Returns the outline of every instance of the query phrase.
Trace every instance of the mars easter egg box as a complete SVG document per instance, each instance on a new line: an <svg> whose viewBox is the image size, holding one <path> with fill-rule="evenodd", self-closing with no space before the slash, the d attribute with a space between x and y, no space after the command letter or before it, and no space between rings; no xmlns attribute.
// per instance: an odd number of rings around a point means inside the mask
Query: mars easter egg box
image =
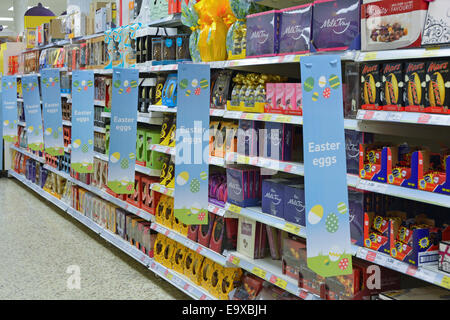
<svg viewBox="0 0 450 320"><path fill-rule="evenodd" d="M361 108L367 110L382 110L380 97L381 87L381 65L374 63L369 63L361 65Z"/></svg>
<svg viewBox="0 0 450 320"><path fill-rule="evenodd" d="M396 63L387 63L383 65L382 74L382 89L380 93L380 99L383 105L383 110L388 111L403 111L403 82L404 78L403 71L403 63L398 62Z"/></svg>
<svg viewBox="0 0 450 320"><path fill-rule="evenodd" d="M404 99L405 111L416 112L424 112L426 82L425 84L426 67L426 63L422 61L423 62L409 62L405 63L404 74L405 79L404 83L405 83L403 94L404 94Z"/></svg>
<svg viewBox="0 0 450 320"><path fill-rule="evenodd" d="M434 60L428 62L426 66L426 97L425 95L426 105L425 107L427 112L448 114L449 113L450 79L449 60Z"/></svg>

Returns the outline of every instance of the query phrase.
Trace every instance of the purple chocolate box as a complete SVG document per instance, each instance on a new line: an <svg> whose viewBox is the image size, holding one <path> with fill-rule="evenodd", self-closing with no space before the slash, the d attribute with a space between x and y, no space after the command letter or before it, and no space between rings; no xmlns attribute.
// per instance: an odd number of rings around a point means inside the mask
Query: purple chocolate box
<svg viewBox="0 0 450 320"><path fill-rule="evenodd" d="M360 0L317 0L314 2L312 34L312 39L313 49L319 51L342 50L360 50Z"/></svg>
<svg viewBox="0 0 450 320"><path fill-rule="evenodd" d="M237 153L242 155L255 157L259 156L259 146L258 142L259 134L259 130L262 126L263 122L258 121L246 120L239 120L239 127L237 137L238 135L238 140Z"/></svg>
<svg viewBox="0 0 450 320"><path fill-rule="evenodd" d="M289 222L295 223L302 226L305 226L305 193L303 184L298 184L294 185L286 185L284 189L285 198L284 213L284 219Z"/></svg>
<svg viewBox="0 0 450 320"><path fill-rule="evenodd" d="M345 130L346 155L347 173L352 174L359 175L359 144L373 143L373 134L369 133L358 132L353 130Z"/></svg>
<svg viewBox="0 0 450 320"><path fill-rule="evenodd" d="M276 9L271 11L263 12L250 15L247 16L247 38L246 57L253 57L268 56L278 54L279 50L279 32L280 12Z"/></svg>
<svg viewBox="0 0 450 320"><path fill-rule="evenodd" d="M284 189L284 184L290 181L289 180L283 179L264 179L262 185L262 212L268 214L276 216L280 218L284 218L284 205L285 201L284 196L285 196Z"/></svg>
<svg viewBox="0 0 450 320"><path fill-rule="evenodd" d="M263 150L262 155L263 157L281 161L292 161L293 126L291 124L287 124L271 122L267 122L265 125L265 132L262 146L260 146L260 151Z"/></svg>
<svg viewBox="0 0 450 320"><path fill-rule="evenodd" d="M281 10L280 25L280 45L279 54L296 54L309 52L310 48L311 32L311 25L313 8L312 4L303 5Z"/></svg>
<svg viewBox="0 0 450 320"><path fill-rule="evenodd" d="M357 244L355 245L363 246L364 240L363 242L364 235L363 231L364 221L364 193L350 188L348 190L349 212L350 227L352 243Z"/></svg>
<svg viewBox="0 0 450 320"><path fill-rule="evenodd" d="M248 198L249 178L250 175L248 170L240 168L233 168L227 167L227 189L228 193L227 202L242 207L256 206L260 204L260 199L254 198Z"/></svg>

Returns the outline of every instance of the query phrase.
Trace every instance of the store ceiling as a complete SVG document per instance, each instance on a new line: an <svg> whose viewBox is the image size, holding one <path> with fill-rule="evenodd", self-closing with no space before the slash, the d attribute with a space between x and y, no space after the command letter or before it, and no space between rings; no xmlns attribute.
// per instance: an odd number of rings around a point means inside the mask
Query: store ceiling
<svg viewBox="0 0 450 320"><path fill-rule="evenodd" d="M67 0L27 0L27 7L31 7L35 6L40 2L44 7L48 7L55 15L59 15L66 10L67 4ZM2 18L6 17L7 18L14 18L14 12L7 10L14 6L13 5L14 0L0 0L0 17ZM14 21L6 21L0 19L0 25L8 26L8 29L14 29Z"/></svg>

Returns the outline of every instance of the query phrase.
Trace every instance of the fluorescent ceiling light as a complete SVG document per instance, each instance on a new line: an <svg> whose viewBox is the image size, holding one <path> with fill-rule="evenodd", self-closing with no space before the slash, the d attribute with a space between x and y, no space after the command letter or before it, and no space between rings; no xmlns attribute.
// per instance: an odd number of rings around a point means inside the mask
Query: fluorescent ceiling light
<svg viewBox="0 0 450 320"><path fill-rule="evenodd" d="M14 18L10 17L0 17L0 21L14 21Z"/></svg>
<svg viewBox="0 0 450 320"><path fill-rule="evenodd" d="M14 7L12 6L7 10L10 11L14 11ZM33 7L34 6L28 6L27 9L29 9ZM44 8L49 9L49 7L48 6L44 6Z"/></svg>

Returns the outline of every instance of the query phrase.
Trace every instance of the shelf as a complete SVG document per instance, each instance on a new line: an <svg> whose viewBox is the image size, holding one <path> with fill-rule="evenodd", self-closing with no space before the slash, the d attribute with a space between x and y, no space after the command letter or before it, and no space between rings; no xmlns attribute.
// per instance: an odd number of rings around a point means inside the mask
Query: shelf
<svg viewBox="0 0 450 320"><path fill-rule="evenodd" d="M301 163L279 161L271 159L258 157L251 157L242 155L235 153L226 153L226 161L234 163L245 164L256 166L263 168L280 171L303 176L304 174L304 165Z"/></svg>
<svg viewBox="0 0 450 320"><path fill-rule="evenodd" d="M226 167L226 163L224 158L217 157L213 156L209 156L209 164L212 165L224 167Z"/></svg>
<svg viewBox="0 0 450 320"><path fill-rule="evenodd" d="M105 107L106 104L105 101L99 100L94 100L94 105L97 106Z"/></svg>
<svg viewBox="0 0 450 320"><path fill-rule="evenodd" d="M150 150L154 151L171 155L175 155L176 153L176 151L175 147L170 147L157 144L153 144L149 146L149 150Z"/></svg>
<svg viewBox="0 0 450 320"><path fill-rule="evenodd" d="M363 52L359 52L355 60L359 62L368 61L396 60L401 60L423 58L429 58L450 57L450 48L416 48L414 49L403 49L391 50L379 51Z"/></svg>
<svg viewBox="0 0 450 320"><path fill-rule="evenodd" d="M258 259L254 260L244 256L237 252L227 252L228 262L240 267L277 286L305 300L321 300L320 297L305 290L298 287L298 281L282 274L282 265L281 260L273 260L270 258Z"/></svg>
<svg viewBox="0 0 450 320"><path fill-rule="evenodd" d="M175 107L169 107L161 105L150 105L148 109L149 111L158 112L176 113L177 112L177 108Z"/></svg>
<svg viewBox="0 0 450 320"><path fill-rule="evenodd" d="M146 175L149 176L156 177L160 177L161 172L160 170L150 169L150 168L138 165L136 165L136 171Z"/></svg>
<svg viewBox="0 0 450 320"><path fill-rule="evenodd" d="M129 243L110 231L105 229L73 208L69 207L66 203L49 194L39 187L26 180L26 178L10 169L9 174L40 195L54 204L84 225L93 231L105 240L113 245L167 281L172 284L183 292L195 299L202 300L216 299L207 292L194 284L184 276L177 273L177 272L168 269L155 261L147 255L136 248Z"/></svg>
<svg viewBox="0 0 450 320"><path fill-rule="evenodd" d="M153 114L138 113L137 120L137 122L142 123L156 125L162 125L163 119L162 117L155 117L151 115Z"/></svg>
<svg viewBox="0 0 450 320"><path fill-rule="evenodd" d="M178 233L160 224L156 223L152 223L151 228L159 233L164 235L169 238L183 245L192 250L213 261L223 266L227 266L227 262L226 257L208 248L203 246L196 242L189 239L185 236Z"/></svg>
<svg viewBox="0 0 450 320"><path fill-rule="evenodd" d="M164 18L150 22L151 23L147 26L154 27L180 27L184 25L181 22L181 13L175 13L177 14L172 14Z"/></svg>
<svg viewBox="0 0 450 320"><path fill-rule="evenodd" d="M191 281L184 276L173 270L169 269L161 264L153 260L150 265L149 269L151 270L162 278L193 298L199 300L218 300L211 295L205 290L192 283Z"/></svg>
<svg viewBox="0 0 450 320"><path fill-rule="evenodd" d="M306 238L306 228L297 224L292 223L287 221L283 219L272 215L266 214L262 212L261 207L248 207L244 208L226 202L225 210L230 211L238 215L243 216L248 218L285 231L301 237Z"/></svg>
<svg viewBox="0 0 450 320"><path fill-rule="evenodd" d="M382 111L381 111L358 110L357 119L364 121L379 121L401 123L422 124L427 125L450 126L450 115L409 112Z"/></svg>
<svg viewBox="0 0 450 320"><path fill-rule="evenodd" d="M209 201L208 207L208 211L218 216L230 218L233 217L235 218L238 217L231 212L226 210L225 208L210 202Z"/></svg>
<svg viewBox="0 0 450 320"><path fill-rule="evenodd" d="M105 135L106 131L106 128L105 128L94 126L94 131L100 133L104 133Z"/></svg>
<svg viewBox="0 0 450 320"><path fill-rule="evenodd" d="M109 159L108 155L107 155L97 152L94 151L94 157L95 157L101 160L108 162L109 160Z"/></svg>
<svg viewBox="0 0 450 320"><path fill-rule="evenodd" d="M168 188L160 184L156 183L155 183L151 185L151 189L157 192L161 193L170 197L174 197L174 189Z"/></svg>
<svg viewBox="0 0 450 320"><path fill-rule="evenodd" d="M45 163L45 159L34 154L22 148L17 147L14 145L10 145L10 148L19 152L41 163Z"/></svg>
<svg viewBox="0 0 450 320"><path fill-rule="evenodd" d="M224 111L223 117L231 119L240 119L251 120L271 122L286 123L299 125L303 125L303 117L301 116L285 115L281 114L259 113L253 113L238 111Z"/></svg>
<svg viewBox="0 0 450 320"><path fill-rule="evenodd" d="M447 289L450 289L450 275L447 273L439 271L436 264L435 266L415 267L409 264L393 258L389 255L366 248L357 246L353 246L353 255L361 259L366 260L399 272Z"/></svg>
<svg viewBox="0 0 450 320"><path fill-rule="evenodd" d="M425 191L398 186L361 179L359 177L352 175L347 175L352 177L348 178L354 181L351 186L353 186L359 189L393 196L408 199L440 206L450 208L450 196L442 194Z"/></svg>
<svg viewBox="0 0 450 320"><path fill-rule="evenodd" d="M177 71L178 69L178 64L170 64L168 65L154 65L148 66L150 65L140 66L138 69L140 73L145 73L160 72L164 72Z"/></svg>
<svg viewBox="0 0 450 320"><path fill-rule="evenodd" d="M69 206L67 204L45 191L37 185L26 179L26 177L12 170L8 170L9 175L13 176L15 178L34 191L56 206L64 211L66 211Z"/></svg>

